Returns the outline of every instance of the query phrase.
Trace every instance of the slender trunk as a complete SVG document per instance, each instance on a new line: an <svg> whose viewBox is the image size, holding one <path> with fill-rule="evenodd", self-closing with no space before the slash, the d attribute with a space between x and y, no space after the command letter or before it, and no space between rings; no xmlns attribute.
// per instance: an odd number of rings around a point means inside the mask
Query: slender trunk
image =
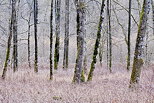
<svg viewBox="0 0 154 103"><path fill-rule="evenodd" d="M14 72L17 71L18 67L18 60L17 56L18 58L17 45L17 41L18 43L17 38L17 15L16 11L17 13L16 9L16 5L17 1L16 0L12 0L12 18L13 32L13 70Z"/></svg>
<svg viewBox="0 0 154 103"><path fill-rule="evenodd" d="M90 71L88 76L88 80L86 81L91 81L93 76L93 74L95 67L97 57L98 51L99 46L100 42L101 35L102 25L104 18L103 16L105 4L104 5L105 1L106 0L102 0L102 3L100 15L98 28L97 32L97 36L94 48L93 57L93 59L91 63Z"/></svg>
<svg viewBox="0 0 154 103"><path fill-rule="evenodd" d="M34 67L34 71L37 72L38 72L38 53L37 40L37 29L38 15L38 4L37 0L34 0L34 31L35 45L35 54Z"/></svg>
<svg viewBox="0 0 154 103"><path fill-rule="evenodd" d="M108 41L109 45L108 43L109 49L109 69L111 73L113 71L111 70L112 64L112 42L111 29L111 0L107 0L107 9L108 23L108 34L109 38L108 36Z"/></svg>
<svg viewBox="0 0 154 103"><path fill-rule="evenodd" d="M63 63L63 67L64 69L68 69L68 60L69 46L69 0L65 0L65 32L64 45L64 52Z"/></svg>
<svg viewBox="0 0 154 103"><path fill-rule="evenodd" d="M8 62L10 55L11 42L12 36L12 24L13 26L12 21L12 15L11 18L9 25L9 32L10 30L7 44L6 57L3 70L2 77L4 80L6 76L6 74Z"/></svg>
<svg viewBox="0 0 154 103"><path fill-rule="evenodd" d="M57 70L58 68L59 56L59 52L60 38L60 12L61 0L56 0L56 9L55 7L56 11L56 34L55 32L56 36L55 48L54 61L54 69Z"/></svg>
<svg viewBox="0 0 154 103"><path fill-rule="evenodd" d="M53 78L53 69L52 56L52 52L53 38L53 0L51 0L51 9L50 22L50 80L54 79Z"/></svg>
<svg viewBox="0 0 154 103"><path fill-rule="evenodd" d="M128 45L126 46L128 46L127 50L128 48L128 52L127 65L127 69L129 72L130 68L130 61L131 51L130 47L131 48L130 40L131 28L131 4L132 0L129 0L129 14L128 27Z"/></svg>
<svg viewBox="0 0 154 103"><path fill-rule="evenodd" d="M30 34L31 28L30 24L31 20L30 21L31 15L31 14L30 12L28 23L28 62L29 68L31 68L30 55Z"/></svg>
<svg viewBox="0 0 154 103"><path fill-rule="evenodd" d="M143 54L145 47L145 39L147 24L148 16L150 9L149 10L150 4L149 6L150 0L144 0L142 10L140 14L140 23L138 28L138 32L136 42L135 52L134 55L133 68L131 76L130 84L129 87L131 88L136 87L139 82L140 78L141 71L141 67L142 67L144 63L143 59L144 53Z"/></svg>

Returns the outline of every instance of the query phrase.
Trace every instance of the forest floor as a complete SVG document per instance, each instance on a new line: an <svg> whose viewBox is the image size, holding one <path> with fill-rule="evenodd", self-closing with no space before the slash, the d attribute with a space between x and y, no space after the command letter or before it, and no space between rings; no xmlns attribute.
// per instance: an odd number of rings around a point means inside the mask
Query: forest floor
<svg viewBox="0 0 154 103"><path fill-rule="evenodd" d="M144 67L142 73L141 78L140 85L138 89L134 91L132 91L128 88L129 84L130 76L131 72L128 72L124 69L127 68L122 65L119 64L114 66L113 72L111 74L105 67L104 65L101 69L101 67L97 67L94 73L94 77L92 81L92 82L85 83L78 85L79 84L74 84L73 85L72 80L74 69L72 68L66 71L64 71L60 69L54 72L54 77L53 81L49 81L49 70L45 68L40 68L38 74L34 73L32 69L26 69L26 67L22 67L22 69L19 68L19 71L15 73L12 72L12 70L8 70L6 80L4 80L0 79L0 103L154 103L154 80L152 80L154 65L148 66L149 67ZM2 72L0 68L0 73Z"/></svg>

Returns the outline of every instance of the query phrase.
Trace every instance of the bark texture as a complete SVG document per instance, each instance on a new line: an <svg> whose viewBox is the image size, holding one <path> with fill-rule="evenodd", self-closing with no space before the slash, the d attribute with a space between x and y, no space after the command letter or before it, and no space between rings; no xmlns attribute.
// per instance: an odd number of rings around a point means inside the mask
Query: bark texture
<svg viewBox="0 0 154 103"><path fill-rule="evenodd" d="M91 81L93 76L94 68L95 70L95 65L97 61L98 50L100 42L101 35L102 25L104 18L103 16L105 4L104 5L105 1L106 0L102 0L102 3L100 15L98 28L97 32L97 36L94 48L93 57L93 59L91 63L90 71L88 75L88 80L86 81Z"/></svg>
<svg viewBox="0 0 154 103"><path fill-rule="evenodd" d="M137 37L136 42L135 52L134 55L133 68L131 76L131 78L129 87L131 88L136 87L139 82L140 78L141 71L141 67L142 67L144 63L143 56L144 56L145 42L146 31L147 25L148 15L150 10L149 6L150 8L150 0L144 0L142 10L140 14L140 22L139 24Z"/></svg>
<svg viewBox="0 0 154 103"><path fill-rule="evenodd" d="M53 69L52 56L52 52L53 38L53 0L51 0L51 8L50 21L50 80L54 79L53 78Z"/></svg>

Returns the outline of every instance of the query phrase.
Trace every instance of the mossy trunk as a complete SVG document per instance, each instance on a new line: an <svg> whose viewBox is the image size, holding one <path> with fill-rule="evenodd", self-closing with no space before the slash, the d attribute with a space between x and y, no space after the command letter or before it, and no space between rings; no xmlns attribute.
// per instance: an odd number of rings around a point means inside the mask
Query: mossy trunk
<svg viewBox="0 0 154 103"><path fill-rule="evenodd" d="M56 39L55 46L54 59L54 69L57 70L58 69L59 57L59 52L60 38L60 18L61 12L60 14L61 8L60 10L61 6L61 0L56 0L56 8L55 6L56 12L56 19L55 17L56 21L56 33L55 31Z"/></svg>
<svg viewBox="0 0 154 103"><path fill-rule="evenodd" d="M149 2L150 4L149 0L144 0L142 10L140 14L140 22L139 24L137 37L136 42L135 52L134 55L133 68L131 76L130 84L129 87L132 88L136 87L138 85L140 78L141 71L141 67L142 67L144 63L143 58L144 54L145 42L145 38L147 25L148 15L150 10L149 7L150 7Z"/></svg>
<svg viewBox="0 0 154 103"><path fill-rule="evenodd" d="M36 72L37 74L38 70L38 51L37 38L37 29L38 15L38 4L37 0L34 0L34 32L35 46L35 54L34 67L34 72Z"/></svg>
<svg viewBox="0 0 154 103"><path fill-rule="evenodd" d="M11 42L12 36L12 17L11 15L11 20L9 24L9 35L7 43L6 57L5 59L3 71L2 75L2 79L5 79L6 75L7 68L8 62L10 55Z"/></svg>
<svg viewBox="0 0 154 103"><path fill-rule="evenodd" d="M91 62L90 72L89 72L87 81L91 81L93 76L93 73L94 71L97 58L98 50L100 42L101 34L102 25L104 18L103 16L105 4L104 5L105 0L102 0L102 4L101 9L99 23L97 32L97 36L94 48L93 57L92 64Z"/></svg>
<svg viewBox="0 0 154 103"><path fill-rule="evenodd" d="M83 56L84 47L84 43L85 27L85 4L84 0L83 0L76 1L77 5L76 3L77 7L77 20L76 18L77 24L77 55L75 68L73 82L77 83L81 83L81 82L85 81L84 78L83 64L83 60L84 54Z"/></svg>
<svg viewBox="0 0 154 103"><path fill-rule="evenodd" d="M53 78L53 67L52 56L52 52L53 38L53 0L51 0L51 8L50 21L50 80L54 79Z"/></svg>

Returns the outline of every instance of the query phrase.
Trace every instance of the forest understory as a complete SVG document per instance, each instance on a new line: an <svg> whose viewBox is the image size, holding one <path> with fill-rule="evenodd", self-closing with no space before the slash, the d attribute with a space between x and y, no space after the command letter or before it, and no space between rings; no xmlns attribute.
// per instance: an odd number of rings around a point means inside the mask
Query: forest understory
<svg viewBox="0 0 154 103"><path fill-rule="evenodd" d="M53 81L49 80L49 69L43 66L39 68L39 72L37 74L33 72L33 69L26 68L26 66L20 67L18 71L14 73L9 69L5 80L0 79L0 103L154 103L154 64L150 64L149 66L143 66L141 76L139 88L133 91L132 90L128 88L130 79L131 71L128 73L125 66L122 64L114 64L113 69L112 67L113 72L111 73L107 69L104 63L102 67L98 66L96 68L94 75L93 81L89 82L82 83L80 84L81 85L72 83L73 75L74 71L73 66L68 69L67 71L62 69L58 69L57 71L54 71L54 77ZM0 71L1 74L3 72L1 71Z"/></svg>

